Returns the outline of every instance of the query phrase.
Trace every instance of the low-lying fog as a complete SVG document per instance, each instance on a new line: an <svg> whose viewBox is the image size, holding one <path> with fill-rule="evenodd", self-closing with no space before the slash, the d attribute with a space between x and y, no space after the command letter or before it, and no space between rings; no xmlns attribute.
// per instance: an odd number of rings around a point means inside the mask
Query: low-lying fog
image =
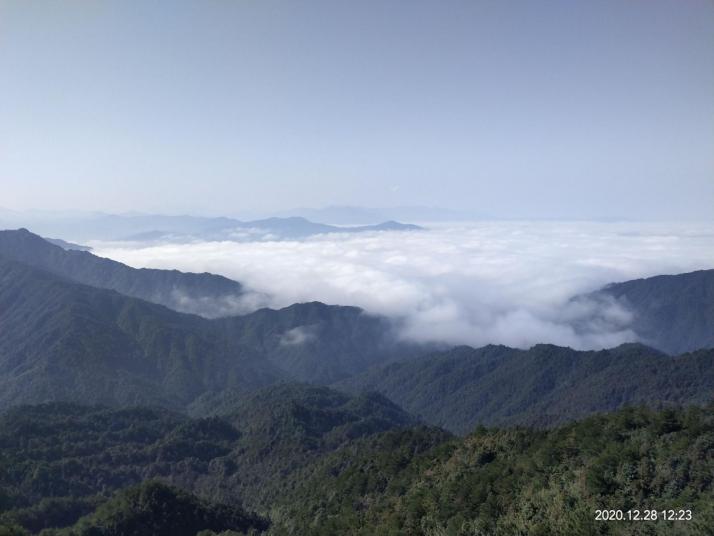
<svg viewBox="0 0 714 536"><path fill-rule="evenodd" d="M500 343L523 348L541 341L580 348L607 347L635 339L628 327L630 314L617 305L586 300L570 301L573 296L592 291L608 283L661 274L670 274L714 267L714 224L708 223L494 222L428 225L428 231L322 235L299 241L222 242L152 245L94 242L95 253L135 266L218 273L241 282L254 292L235 305L234 313L261 306L280 307L293 303L317 300L332 304L354 305L403 320L403 336L416 340L478 345Z"/></svg>

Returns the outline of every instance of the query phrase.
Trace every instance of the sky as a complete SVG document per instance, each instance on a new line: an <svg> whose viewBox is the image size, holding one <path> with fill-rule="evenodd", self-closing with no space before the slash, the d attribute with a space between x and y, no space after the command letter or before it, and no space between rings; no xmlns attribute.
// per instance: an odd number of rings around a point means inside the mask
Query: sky
<svg viewBox="0 0 714 536"><path fill-rule="evenodd" d="M275 1L271 0L72 1L0 0L0 207L15 209L70 209L223 215L334 205L390 206L427 204L509 218L559 218L712 219L714 203L714 4L711 0L488 1L450 0Z"/></svg>

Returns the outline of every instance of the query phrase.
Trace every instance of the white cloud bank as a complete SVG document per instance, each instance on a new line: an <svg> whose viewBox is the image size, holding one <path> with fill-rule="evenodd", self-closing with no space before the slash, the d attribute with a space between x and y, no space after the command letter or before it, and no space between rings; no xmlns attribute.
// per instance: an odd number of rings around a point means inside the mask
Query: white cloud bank
<svg viewBox="0 0 714 536"><path fill-rule="evenodd" d="M135 266L218 273L237 280L256 292L239 307L267 305L275 308L312 300L362 307L368 311L403 319L403 335L411 340L436 341L477 346L493 342L525 348L540 341L583 348L607 347L635 339L628 327L630 314L615 303L594 303L590 300L568 301L575 295L597 289L606 283L666 273L676 273L714 267L714 224L708 223L493 222L479 222L445 226L433 226L426 232L385 232L323 235L300 241L260 242L209 242L128 247L111 243L92 243L97 253Z"/></svg>

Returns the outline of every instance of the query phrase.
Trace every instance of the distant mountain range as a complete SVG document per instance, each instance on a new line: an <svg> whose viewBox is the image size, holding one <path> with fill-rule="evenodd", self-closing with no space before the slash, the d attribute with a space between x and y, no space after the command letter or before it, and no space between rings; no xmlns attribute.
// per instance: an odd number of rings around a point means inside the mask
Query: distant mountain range
<svg viewBox="0 0 714 536"><path fill-rule="evenodd" d="M122 238L123 241L155 242L177 242L182 243L199 240L204 241L238 241L297 240L320 234L337 233L354 233L384 231L418 231L424 228L410 224L404 224L393 221L388 221L375 225L341 227L313 222L301 217L291 217L287 218L271 218L246 222L233 220L215 228L189 233L180 233L172 231L161 231L155 230L139 233Z"/></svg>
<svg viewBox="0 0 714 536"><path fill-rule="evenodd" d="M68 214L8 212L4 214L3 226L28 227L44 235L56 236L81 242L94 240L143 241L159 241L182 242L199 240L212 241L241 241L302 239L319 234L332 233L388 231L414 231L423 229L416 225L400 223L388 218L381 219L375 224L344 227L314 222L302 217L274 217L247 221L223 217L171 216L136 213L119 215L99 213L72 213Z"/></svg>

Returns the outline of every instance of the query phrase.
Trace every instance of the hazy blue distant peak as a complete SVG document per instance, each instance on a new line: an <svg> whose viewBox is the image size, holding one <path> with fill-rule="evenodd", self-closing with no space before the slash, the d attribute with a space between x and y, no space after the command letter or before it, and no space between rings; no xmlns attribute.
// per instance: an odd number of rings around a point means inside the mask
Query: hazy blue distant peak
<svg viewBox="0 0 714 536"><path fill-rule="evenodd" d="M407 230L423 230L424 228L420 226L412 224L403 224L394 220L390 220L385 222L378 224L372 227L373 230L398 230L402 231Z"/></svg>
<svg viewBox="0 0 714 536"><path fill-rule="evenodd" d="M181 243L197 240L214 241L232 241L243 242L269 240L282 240L301 239L320 234L337 233L350 233L380 231L415 231L424 229L419 226L411 224L404 224L394 221L388 221L375 225L353 226L339 226L313 222L303 217L295 216L291 217L273 217L245 222L226 218L209 219L207 224L202 222L193 230L162 228L165 230L151 229L120 238L126 241L176 242Z"/></svg>
<svg viewBox="0 0 714 536"><path fill-rule="evenodd" d="M397 231L411 231L421 229L417 226L399 223L382 218L379 225L343 227L311 221L301 216L275 217L246 221L227 217L212 217L185 215L168 215L137 213L113 214L78 212L58 214L43 211L38 213L22 212L8 212L4 218L6 227L29 227L41 235L61 236L63 240L81 241L98 240L190 242L195 240L222 241L242 241L300 239L319 234L341 232Z"/></svg>

